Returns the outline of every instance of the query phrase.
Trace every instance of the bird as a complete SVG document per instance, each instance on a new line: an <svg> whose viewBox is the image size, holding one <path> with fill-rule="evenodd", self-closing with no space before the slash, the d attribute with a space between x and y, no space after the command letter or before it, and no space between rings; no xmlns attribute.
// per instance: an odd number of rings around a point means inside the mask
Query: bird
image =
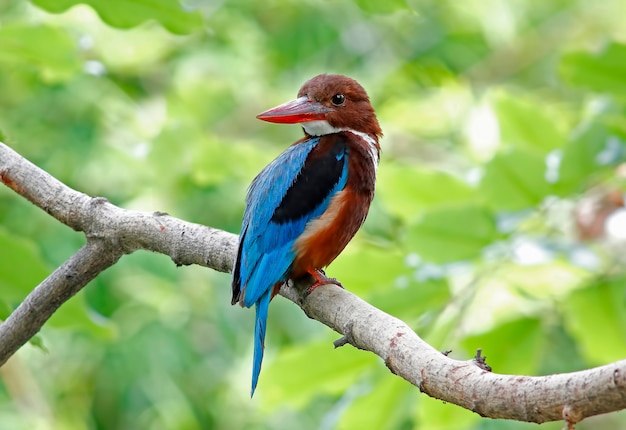
<svg viewBox="0 0 626 430"><path fill-rule="evenodd" d="M308 291L309 295L318 286L331 283L342 286L336 279L327 277L324 270L343 250L364 222L374 195L376 175L381 149L379 142L382 131L366 91L357 81L344 75L334 74L320 74L305 82L299 91L295 100L282 104L257 115L258 119L271 123L300 124L305 135L289 147L263 169L253 180L248 189L237 253L234 263L231 304L249 308L254 305L256 310L251 395L255 393L262 364L269 304L284 282L301 279L309 274L315 279Z"/></svg>

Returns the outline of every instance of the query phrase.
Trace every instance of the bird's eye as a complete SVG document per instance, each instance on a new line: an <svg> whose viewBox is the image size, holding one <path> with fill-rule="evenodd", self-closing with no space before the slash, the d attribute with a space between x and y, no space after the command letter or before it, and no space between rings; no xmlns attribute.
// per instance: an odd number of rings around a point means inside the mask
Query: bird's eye
<svg viewBox="0 0 626 430"><path fill-rule="evenodd" d="M332 104L336 106L339 106L344 104L345 100L345 96L342 94L335 94L331 99Z"/></svg>

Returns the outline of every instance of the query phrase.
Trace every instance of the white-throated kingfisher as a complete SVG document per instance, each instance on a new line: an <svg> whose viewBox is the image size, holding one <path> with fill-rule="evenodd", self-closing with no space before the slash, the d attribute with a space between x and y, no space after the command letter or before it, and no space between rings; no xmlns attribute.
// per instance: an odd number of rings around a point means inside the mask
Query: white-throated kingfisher
<svg viewBox="0 0 626 430"><path fill-rule="evenodd" d="M238 303L246 307L256 306L253 367L251 396L255 391L262 363L267 316L270 301L287 279L298 279L310 273L316 280L309 290L328 283L340 284L334 279L327 278L322 270L338 256L364 222L374 195L376 172L380 154L379 140L382 132L366 92L355 80L342 75L322 74L311 79L302 86L296 99L259 114L256 118L273 123L300 123L306 135L289 147L258 174L249 187L232 280L232 304Z"/></svg>

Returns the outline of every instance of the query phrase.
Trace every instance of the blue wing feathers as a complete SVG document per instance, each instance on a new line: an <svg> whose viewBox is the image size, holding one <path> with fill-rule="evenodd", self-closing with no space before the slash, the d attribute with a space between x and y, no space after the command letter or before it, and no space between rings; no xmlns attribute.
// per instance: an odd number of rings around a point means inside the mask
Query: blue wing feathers
<svg viewBox="0 0 626 430"><path fill-rule="evenodd" d="M279 205L285 194L300 172L309 154L318 142L320 138L314 138L291 146L259 173L250 186L246 199L247 206L244 215L244 223L249 223L253 215L257 225L264 225L269 221L274 211Z"/></svg>
<svg viewBox="0 0 626 430"><path fill-rule="evenodd" d="M247 281L246 291L244 297L244 306L249 307L255 303L266 293L272 290L273 285L278 282L286 280L285 274L293 260L291 248L291 243L285 246L274 250L262 255L255 270L252 271Z"/></svg>
<svg viewBox="0 0 626 430"><path fill-rule="evenodd" d="M259 173L252 183L248 191L243 222L246 233L246 239L240 251L243 256L243 260L239 268L239 276L242 288L244 288L244 305L250 307L269 289L284 278L294 257L291 250L293 243L303 231L307 221L303 219L290 225L280 225L270 222L272 216L287 191L297 177L310 152L320 139L316 137L290 147ZM272 269L268 271L259 269L262 267ZM277 262L276 255L283 255Z"/></svg>

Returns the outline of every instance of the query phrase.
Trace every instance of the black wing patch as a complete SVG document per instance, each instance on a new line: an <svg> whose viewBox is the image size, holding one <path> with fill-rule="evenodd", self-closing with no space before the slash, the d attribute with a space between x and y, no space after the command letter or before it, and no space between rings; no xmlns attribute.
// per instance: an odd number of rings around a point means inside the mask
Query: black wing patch
<svg viewBox="0 0 626 430"><path fill-rule="evenodd" d="M335 140L324 154L318 155L314 149L307 159L302 169L299 173L274 212L271 221L280 224L297 220L312 212L323 203L333 189L337 185L341 178L346 161L346 139L339 136L332 136Z"/></svg>
<svg viewBox="0 0 626 430"><path fill-rule="evenodd" d="M236 259L235 266L233 271L232 290L232 295L231 304L233 305L240 301L243 292L241 287L241 273L240 273L242 254L242 250L247 230L242 231L239 240L239 244Z"/></svg>

